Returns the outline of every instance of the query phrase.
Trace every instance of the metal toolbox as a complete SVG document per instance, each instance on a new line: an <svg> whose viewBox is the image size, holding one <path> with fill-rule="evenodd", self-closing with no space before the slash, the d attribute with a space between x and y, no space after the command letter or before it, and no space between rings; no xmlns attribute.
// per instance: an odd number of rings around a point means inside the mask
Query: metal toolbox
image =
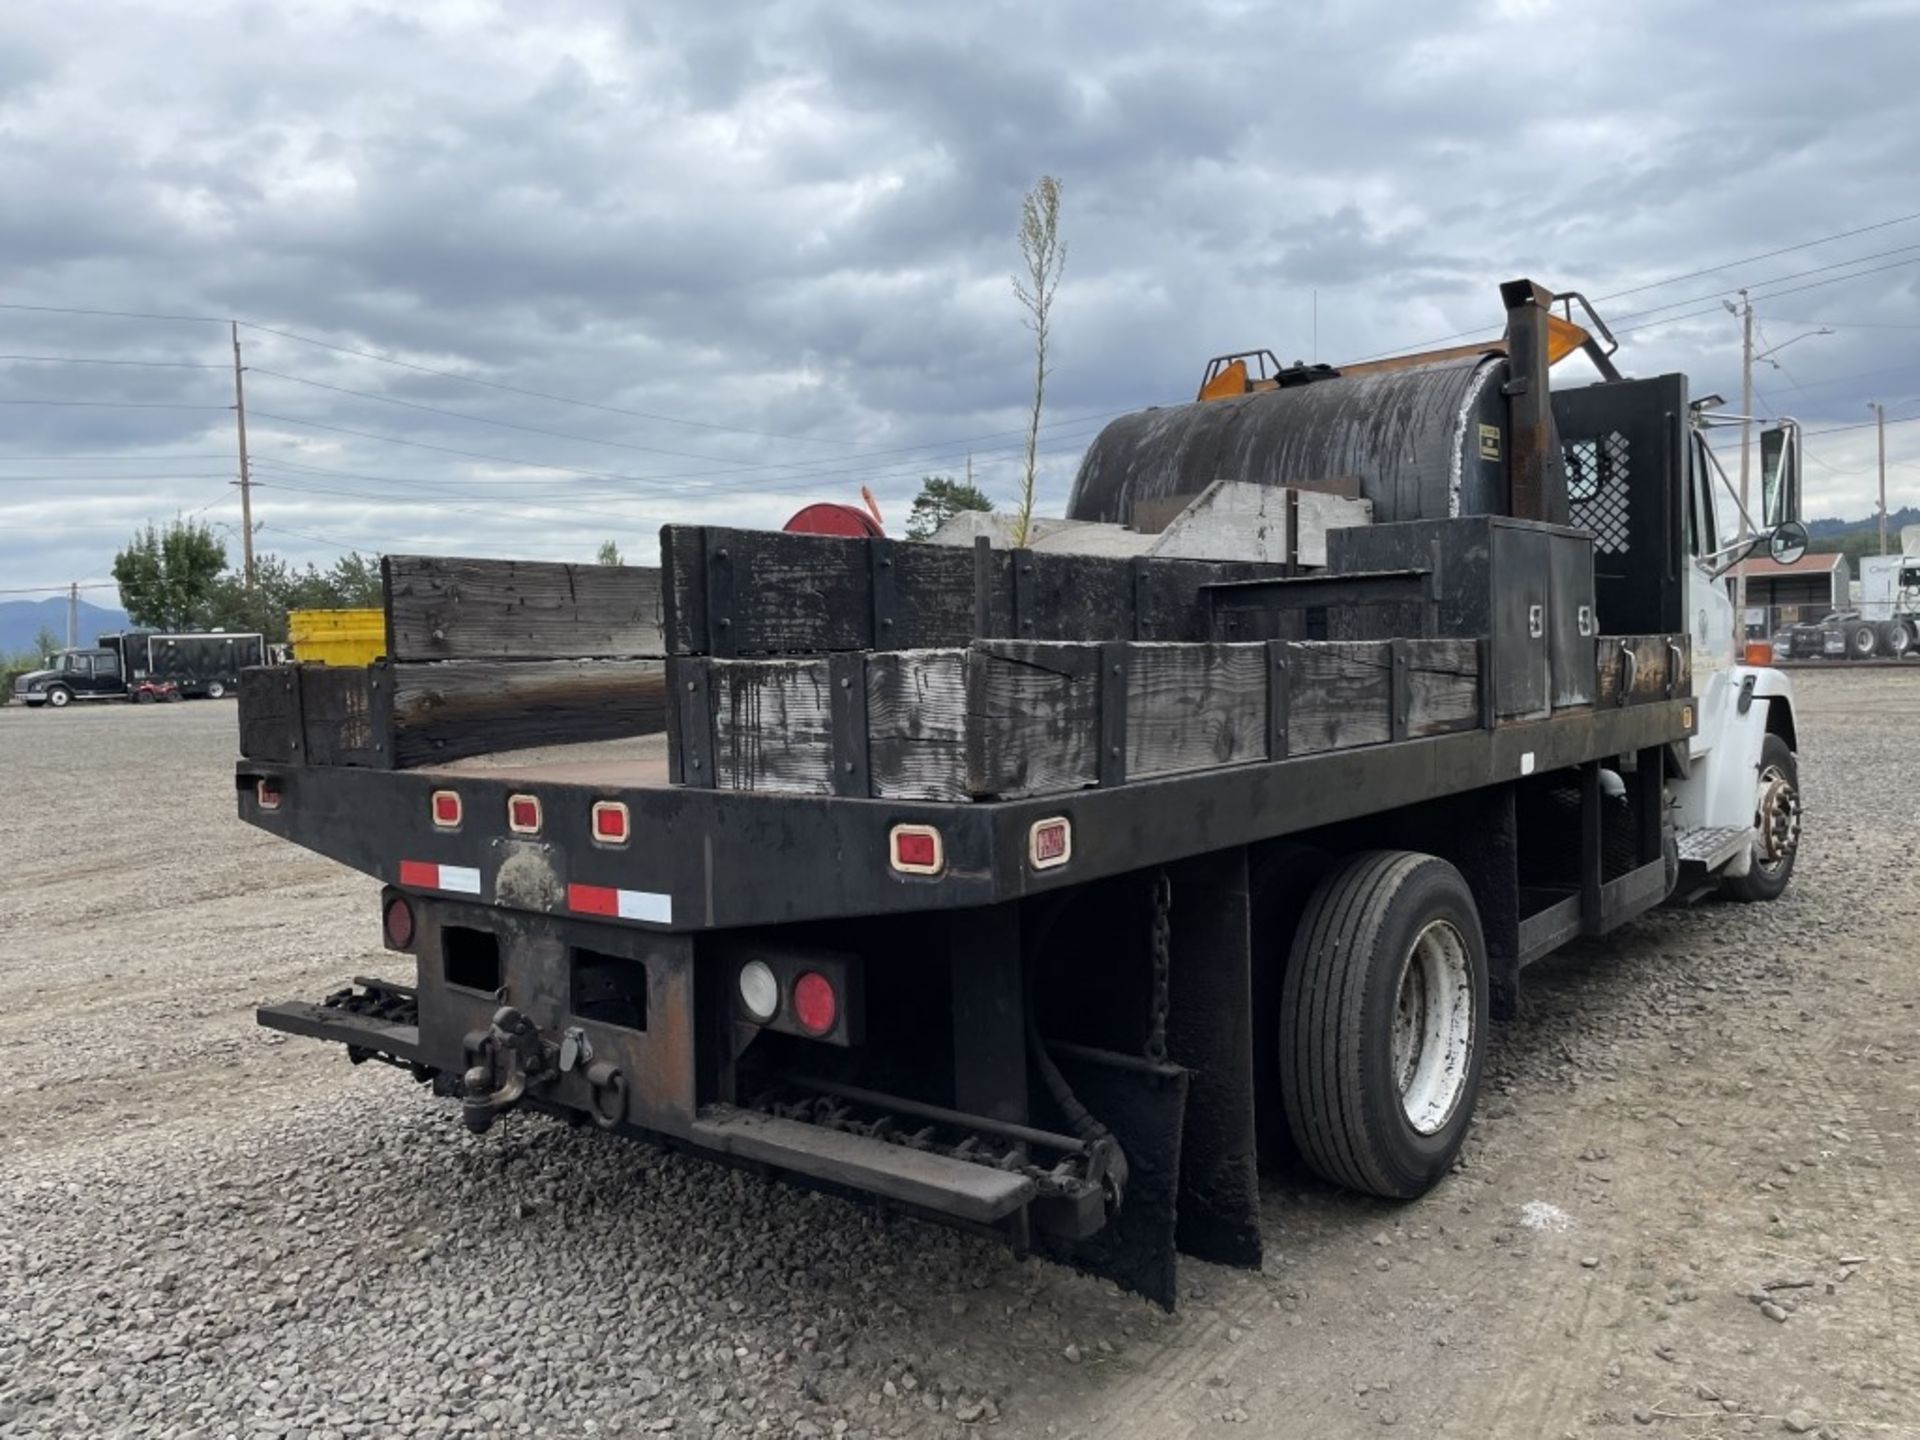
<svg viewBox="0 0 1920 1440"><path fill-rule="evenodd" d="M1375 639L1401 635L1488 638L1493 713L1500 719L1530 718L1593 702L1595 687L1594 638L1597 632L1592 541L1587 531L1501 516L1487 515L1339 529L1329 533L1329 570L1334 575L1422 574L1427 598L1423 603L1346 607L1329 623L1340 638Z"/></svg>

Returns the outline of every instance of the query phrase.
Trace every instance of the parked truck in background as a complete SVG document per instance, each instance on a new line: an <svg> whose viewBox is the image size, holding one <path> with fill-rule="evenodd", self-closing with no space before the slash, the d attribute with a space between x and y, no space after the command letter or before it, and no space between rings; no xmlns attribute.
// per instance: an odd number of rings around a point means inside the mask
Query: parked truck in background
<svg viewBox="0 0 1920 1440"><path fill-rule="evenodd" d="M1577 325L1540 286L1509 283L1504 340L1334 369L1222 356L1195 401L1121 417L1088 448L1067 509L1088 539L1082 552L667 526L660 569L385 556L385 657L364 668L306 664L249 671L242 687L236 805L243 821L381 879L379 927L402 976L260 1009L259 1022L397 1066L456 1103L474 1131L525 1109L564 1117L1032 1245L1172 1305L1177 1252L1257 1267L1263 1246L1256 1157L1290 1152L1335 1185L1397 1201L1418 1198L1450 1172L1473 1114L1493 1019L1513 1015L1524 966L1678 897L1771 901L1789 885L1801 834L1794 696L1784 673L1736 661L1727 568L1752 547L1720 545L1726 485L1703 435L1718 418L1679 375L1625 379L1598 316ZM1801 552L1795 427L1777 433L1762 540L1783 563ZM1549 365L1580 349L1601 381L1553 392Z"/></svg>
<svg viewBox="0 0 1920 1440"><path fill-rule="evenodd" d="M220 698L237 690L242 670L265 663L264 637L259 633L130 631L100 635L94 647L64 649L48 657L48 666L16 677L13 697L28 706L61 709L74 702L134 699L146 685L152 690L169 685L182 697Z"/></svg>

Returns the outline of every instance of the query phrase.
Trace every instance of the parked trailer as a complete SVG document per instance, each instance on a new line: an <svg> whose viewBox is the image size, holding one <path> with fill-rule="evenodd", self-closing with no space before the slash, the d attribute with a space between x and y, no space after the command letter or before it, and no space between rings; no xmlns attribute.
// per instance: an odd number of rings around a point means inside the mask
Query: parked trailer
<svg viewBox="0 0 1920 1440"><path fill-rule="evenodd" d="M1606 934L1679 892L1771 900L1789 883L1800 835L1792 694L1779 671L1736 665L1709 468L1683 376L1622 380L1592 333L1550 313L1552 295L1521 281L1507 287L1508 338L1477 351L1208 387L1209 399L1120 421L1091 449L1068 510L1083 522L1162 521L1233 466L1249 482L1366 499L1374 522L1328 532L1324 569L1285 559L1124 557L667 526L660 570L387 556L385 659L363 669L301 665L248 672L242 692L238 806L245 821L382 879L382 933L407 974L260 1010L260 1022L399 1066L459 1104L475 1131L517 1108L564 1115L1029 1244L1172 1305L1177 1251L1244 1266L1260 1263L1257 1157L1288 1146L1335 1184L1400 1201L1423 1195L1454 1163L1476 1102L1491 1020L1513 1013L1522 969L1577 936ZM1550 355L1583 345L1607 379L1551 395Z"/></svg>

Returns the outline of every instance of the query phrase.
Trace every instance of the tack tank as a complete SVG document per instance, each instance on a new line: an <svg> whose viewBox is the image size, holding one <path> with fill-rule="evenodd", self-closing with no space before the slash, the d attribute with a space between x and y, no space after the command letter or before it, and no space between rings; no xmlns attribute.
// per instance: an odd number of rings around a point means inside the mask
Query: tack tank
<svg viewBox="0 0 1920 1440"><path fill-rule="evenodd" d="M1101 431L1084 456L1067 507L1069 519L1126 523L1140 500L1197 494L1217 479L1324 489L1339 481L1357 481L1360 496L1373 502L1376 523L1508 512L1506 358L1495 354L1404 369L1342 376L1232 398L1150 409L1118 418Z"/></svg>

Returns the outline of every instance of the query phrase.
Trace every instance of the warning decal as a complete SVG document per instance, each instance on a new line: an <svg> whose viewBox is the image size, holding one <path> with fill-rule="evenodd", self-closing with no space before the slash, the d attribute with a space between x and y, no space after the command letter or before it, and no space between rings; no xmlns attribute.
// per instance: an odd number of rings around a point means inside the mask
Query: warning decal
<svg viewBox="0 0 1920 1440"><path fill-rule="evenodd" d="M1482 423L1478 427L1480 458L1487 460L1499 460L1501 456L1501 430L1496 426Z"/></svg>

